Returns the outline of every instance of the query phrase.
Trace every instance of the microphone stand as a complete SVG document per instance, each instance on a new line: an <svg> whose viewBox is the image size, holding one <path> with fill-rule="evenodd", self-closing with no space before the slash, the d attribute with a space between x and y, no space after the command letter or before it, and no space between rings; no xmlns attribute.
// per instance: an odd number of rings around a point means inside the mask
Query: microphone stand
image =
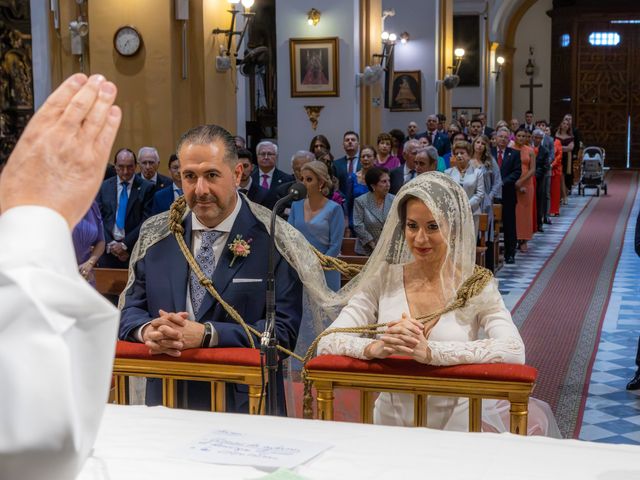
<svg viewBox="0 0 640 480"><path fill-rule="evenodd" d="M277 214L288 201L306 197L306 188L300 183L294 183L287 195L276 202L273 208L270 221L270 227L268 263L266 299L266 315L265 328L261 338L261 355L265 359L264 363L267 370L267 380L266 391L267 401L265 411L267 415L277 415L278 410L277 385L278 356L277 349L278 343L275 330L275 267L274 263L275 251L275 231Z"/></svg>

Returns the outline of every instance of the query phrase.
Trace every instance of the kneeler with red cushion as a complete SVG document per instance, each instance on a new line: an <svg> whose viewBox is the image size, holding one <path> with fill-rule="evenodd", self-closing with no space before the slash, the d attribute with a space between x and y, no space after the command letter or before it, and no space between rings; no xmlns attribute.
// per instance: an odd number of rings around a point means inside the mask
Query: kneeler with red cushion
<svg viewBox="0 0 640 480"><path fill-rule="evenodd" d="M322 355L313 359L307 364L308 378L317 390L317 402L318 418L326 420L333 420L333 388L349 388L361 390L361 420L365 423L372 423L372 392L398 392L416 395L414 425L424 426L426 419L424 396L433 395L468 397L470 401L469 414L469 431L481 431L482 399L502 399L510 401L510 432L527 435L528 401L537 377L537 369L527 365L505 364L471 364L440 367L422 364L406 357L393 356L383 360L366 361L344 356Z"/></svg>
<svg viewBox="0 0 640 480"><path fill-rule="evenodd" d="M148 348L143 344L118 340L113 372L116 382L115 403L127 404L126 384L128 376L139 376L161 378L163 382L163 406L176 407L176 380L191 380L211 382L212 411L224 411L225 402L224 395L224 382L246 384L249 389L249 412L257 415L262 391L262 376L259 350L248 348L209 348L185 350L179 358L166 355L151 355Z"/></svg>

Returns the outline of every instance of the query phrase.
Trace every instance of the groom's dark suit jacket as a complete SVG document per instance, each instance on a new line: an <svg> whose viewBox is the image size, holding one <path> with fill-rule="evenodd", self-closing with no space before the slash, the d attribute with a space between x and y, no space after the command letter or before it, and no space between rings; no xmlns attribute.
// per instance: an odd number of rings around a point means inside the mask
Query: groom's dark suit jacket
<svg viewBox="0 0 640 480"><path fill-rule="evenodd" d="M122 310L119 337L123 340L136 341L133 336L138 328L158 316L160 309L169 312L186 312L187 285L189 280L189 267L172 234L149 248L145 256L134 264L136 280L126 293L125 304ZM229 249L225 248L216 266L212 279L215 288L225 301L234 307L247 324L262 332L265 324L265 312L267 261L269 236L265 228L252 213L244 201L228 238L228 244L240 234L245 241L251 239L251 250L247 257L238 257L231 267L232 254ZM291 350L295 347L301 320L302 306L302 285L296 272L277 252L275 259L276 309L276 334L279 344ZM195 320L201 323L211 322L218 335L218 347L250 347L244 329L230 317L224 309L208 292ZM227 384L227 412L248 412L247 386ZM188 388L189 408L208 408L210 399L210 385L190 381ZM160 384L147 389L147 402L159 402L161 398ZM183 222L186 244L191 246L191 214ZM280 374L278 399L284 413L284 392L282 378ZM260 339L254 336L255 345L259 346Z"/></svg>

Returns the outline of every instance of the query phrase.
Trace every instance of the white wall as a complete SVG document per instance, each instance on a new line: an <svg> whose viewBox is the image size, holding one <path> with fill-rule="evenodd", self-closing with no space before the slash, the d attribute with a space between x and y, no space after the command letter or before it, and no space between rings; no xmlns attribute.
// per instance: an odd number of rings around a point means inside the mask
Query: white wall
<svg viewBox="0 0 640 480"><path fill-rule="evenodd" d="M523 120L525 111L529 109L529 90L519 86L528 83L529 79L524 72L529 56L529 46L534 46L534 62L536 66L536 72L533 78L536 84L542 83L543 87L534 89L534 106L533 110L536 118L549 120L550 106L551 52L551 18L546 15L546 11L552 9L552 0L538 0L526 13L521 20L516 33L515 41L513 94L512 99L512 116Z"/></svg>
<svg viewBox="0 0 640 480"><path fill-rule="evenodd" d="M291 172L290 159L295 151L308 148L311 138L317 134L323 134L329 139L334 155L342 156L342 135L347 130L359 131L359 95L356 86L356 75L359 64L359 41L358 37L359 27L358 0L276 0L277 75L279 168ZM339 37L339 97L317 97L291 98L290 85L289 38L334 37ZM305 105L320 105L325 106L320 115L317 130L313 130L304 108ZM321 21L314 27L307 24L307 13L313 6L321 11Z"/></svg>
<svg viewBox="0 0 640 480"><path fill-rule="evenodd" d="M420 70L422 74L422 112L392 112L387 109L383 109L382 118L382 127L385 132L397 127L406 132L406 127L410 121L416 121L422 132L426 127L426 116L432 113L436 113L437 98L436 89L436 75L437 67L436 63L437 7L435 0L405 0L401 1L383 0L383 10L394 8L397 14L385 20L385 30L396 33L399 37L400 33L407 31L410 35L410 40L406 45L397 44L395 48L395 70Z"/></svg>

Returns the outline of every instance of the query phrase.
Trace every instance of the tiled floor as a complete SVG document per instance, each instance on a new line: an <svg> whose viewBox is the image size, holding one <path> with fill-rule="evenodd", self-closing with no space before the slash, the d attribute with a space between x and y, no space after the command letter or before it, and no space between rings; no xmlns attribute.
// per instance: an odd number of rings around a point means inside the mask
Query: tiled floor
<svg viewBox="0 0 640 480"><path fill-rule="evenodd" d="M635 372L635 355L640 329L640 259L635 253L633 245L636 219L640 208L640 193L636 198L625 234L624 246L617 270L594 366L579 439L610 443L640 444L640 391L630 392L624 388ZM569 199L570 205L563 208L561 217L552 218L553 225L545 227L545 233L535 235L533 240L529 242L529 253L518 253L515 265L505 265L497 274L500 284L500 290L508 308L513 309L531 282L558 245L577 216L588 202L588 197L573 196Z"/></svg>

